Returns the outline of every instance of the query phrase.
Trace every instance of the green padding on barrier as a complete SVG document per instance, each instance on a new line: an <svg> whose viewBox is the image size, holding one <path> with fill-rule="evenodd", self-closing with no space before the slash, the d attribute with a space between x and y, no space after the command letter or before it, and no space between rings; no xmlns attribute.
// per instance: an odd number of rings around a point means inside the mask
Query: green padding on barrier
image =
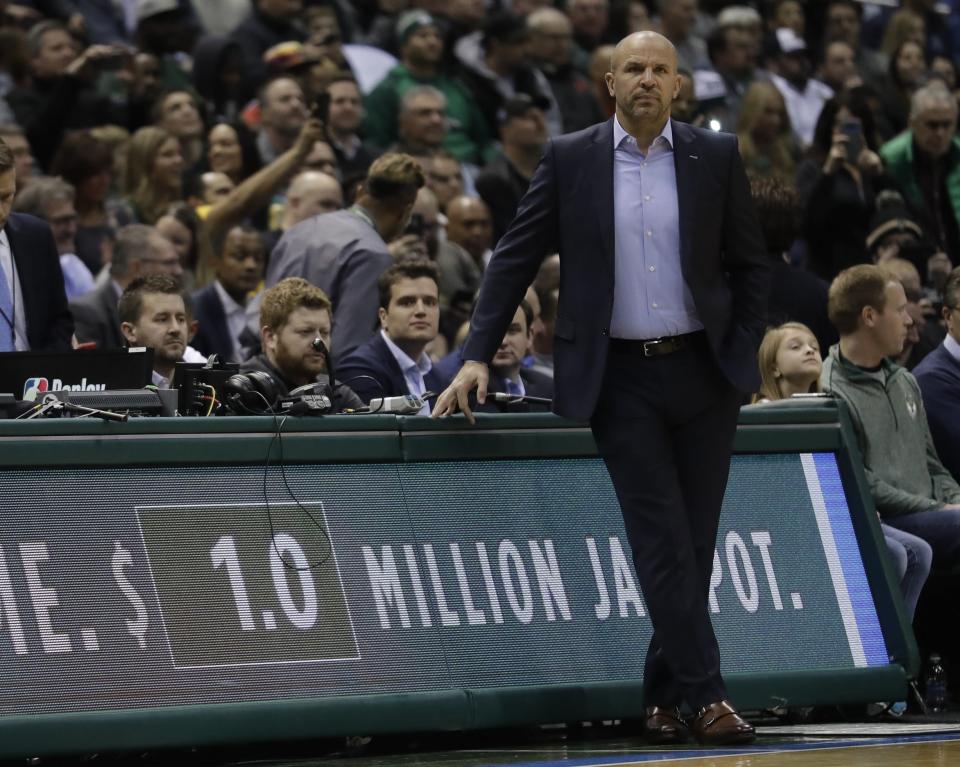
<svg viewBox="0 0 960 767"><path fill-rule="evenodd" d="M597 449L587 425L560 418L551 414L478 414L476 424L471 426L462 415L437 420L414 417L398 417L398 425L400 430L403 454L406 461L427 461L448 460L452 457L480 460L495 458L540 457L546 455L561 457L595 455Z"/></svg>
<svg viewBox="0 0 960 767"><path fill-rule="evenodd" d="M861 703L865 701L890 701L905 700L908 688L906 675L901 665L891 665L867 669L852 669L821 670L798 673L766 674L726 674L724 678L732 700L740 707L746 709L767 709L779 706L806 706L828 704Z"/></svg>
<svg viewBox="0 0 960 767"><path fill-rule="evenodd" d="M108 748L115 751L187 747L197 744L214 745L309 739L356 734L460 730L469 728L470 710L467 694L463 690L405 695L380 695L156 708L56 715L0 717L0 759L87 753Z"/></svg>
<svg viewBox="0 0 960 767"><path fill-rule="evenodd" d="M401 461L400 440L395 416L379 416L334 416L318 418L273 417L213 418L152 418L136 419L126 423L92 422L85 419L63 419L35 422L0 421L0 466L40 466L54 463L79 466L154 465L194 463L215 464L257 464L266 461L268 447L272 444L271 461L276 462L281 454L275 433L280 426L284 461L331 463Z"/></svg>
<svg viewBox="0 0 960 767"><path fill-rule="evenodd" d="M629 683L460 690L404 695L382 695L158 708L108 712L20 717L0 717L0 759L82 753L101 749L109 742L111 750L175 748L201 743L212 745L310 739L348 735L371 735L401 732L472 730L551 722L639 718L643 713L642 685ZM908 688L902 667L894 665L870 670L841 670L786 674L726 675L730 696L742 710L760 710L776 707L903 699Z"/></svg>

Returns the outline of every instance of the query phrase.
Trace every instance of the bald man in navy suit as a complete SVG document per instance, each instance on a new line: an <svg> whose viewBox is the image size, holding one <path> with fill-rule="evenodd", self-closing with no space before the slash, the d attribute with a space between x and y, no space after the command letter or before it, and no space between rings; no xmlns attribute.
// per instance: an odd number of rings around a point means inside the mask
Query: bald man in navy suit
<svg viewBox="0 0 960 767"><path fill-rule="evenodd" d="M588 420L619 500L636 568L654 628L643 674L648 738L657 743L676 743L692 735L704 745L752 742L756 733L730 703L720 671L720 655L708 608L709 581L740 403L759 383L756 354L764 329L769 276L762 238L735 136L698 129L670 118L671 104L680 87L675 48L663 35L640 31L618 43L605 81L617 105L615 117L602 124L551 140L511 226L500 241L486 271L463 356L466 363L435 406L435 417L464 409L470 419L468 394L475 388L482 403L488 390L489 366L519 302L546 254L560 252L560 299L555 325L555 412L572 419ZM684 702L694 714L688 723L679 710Z"/></svg>

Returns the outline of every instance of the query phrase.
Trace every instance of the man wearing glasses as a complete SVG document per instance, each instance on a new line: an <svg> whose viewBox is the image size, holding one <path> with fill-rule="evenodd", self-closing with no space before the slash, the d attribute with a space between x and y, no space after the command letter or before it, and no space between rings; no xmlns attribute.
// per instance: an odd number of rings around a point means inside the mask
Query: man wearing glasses
<svg viewBox="0 0 960 767"><path fill-rule="evenodd" d="M944 289L944 300L942 315L948 331L943 343L927 356L913 371L920 387L930 429L936 449L945 468L960 482L960 392L960 266L951 272Z"/></svg>
<svg viewBox="0 0 960 767"><path fill-rule="evenodd" d="M118 231L109 271L109 280L98 288L70 303L70 310L74 317L76 339L81 343L95 343L98 348L122 348L126 343L121 331L117 304L124 290L136 279L156 274L168 275L180 280L183 270L173 244L159 233L154 227L138 224L133 224L124 227Z"/></svg>
<svg viewBox="0 0 960 767"><path fill-rule="evenodd" d="M884 145L880 153L888 171L898 184L911 208L919 215L923 230L949 256L955 265L960 259L960 138L956 137L958 105L954 97L941 81L932 81L915 92L911 100L909 130Z"/></svg>

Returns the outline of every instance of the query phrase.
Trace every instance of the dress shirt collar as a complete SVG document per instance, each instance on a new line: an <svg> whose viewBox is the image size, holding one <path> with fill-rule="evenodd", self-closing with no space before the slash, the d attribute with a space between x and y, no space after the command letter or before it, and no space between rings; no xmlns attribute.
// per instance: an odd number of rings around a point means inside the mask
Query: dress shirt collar
<svg viewBox="0 0 960 767"><path fill-rule="evenodd" d="M238 303L226 290L218 280L215 280L214 287L223 306L225 314L229 316L236 313L245 313L245 306Z"/></svg>
<svg viewBox="0 0 960 767"><path fill-rule="evenodd" d="M958 362L960 362L960 344L949 332L944 339L944 346L947 352Z"/></svg>
<svg viewBox="0 0 960 767"><path fill-rule="evenodd" d="M614 133L613 138L614 149L617 149L626 138L634 138L621 126L619 119L615 114L613 128ZM651 143L651 147L663 138L672 149L673 144L672 121L669 117L663 128L656 138Z"/></svg>
<svg viewBox="0 0 960 767"><path fill-rule="evenodd" d="M151 371L152 384L158 388L165 389L169 388L170 380L155 370Z"/></svg>
<svg viewBox="0 0 960 767"><path fill-rule="evenodd" d="M9 242L6 233L4 229L0 228L0 247L4 247L9 248Z"/></svg>
<svg viewBox="0 0 960 767"><path fill-rule="evenodd" d="M415 369L424 377L432 368L432 362L429 357L425 352L421 354L418 360L414 361L399 347L391 340L385 330L381 329L381 335L384 341L405 375Z"/></svg>

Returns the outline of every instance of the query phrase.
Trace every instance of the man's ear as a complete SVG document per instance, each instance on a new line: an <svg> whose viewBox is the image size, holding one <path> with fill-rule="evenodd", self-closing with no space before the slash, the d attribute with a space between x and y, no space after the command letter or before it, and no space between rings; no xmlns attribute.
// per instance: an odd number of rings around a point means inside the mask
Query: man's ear
<svg viewBox="0 0 960 767"><path fill-rule="evenodd" d="M129 344L135 344L137 340L136 337L136 330L134 324L127 322L122 322L120 328L123 336Z"/></svg>
<svg viewBox="0 0 960 767"><path fill-rule="evenodd" d="M876 323L876 310L874 307L867 305L862 308L860 317L866 327L872 328Z"/></svg>
<svg viewBox="0 0 960 767"><path fill-rule="evenodd" d="M605 82L607 86L608 92L611 97L615 97L614 84L614 76L612 72L607 72L604 76Z"/></svg>
<svg viewBox="0 0 960 767"><path fill-rule="evenodd" d="M268 326L262 326L260 332L261 344L264 351L270 350L271 352L275 351L276 343L276 333Z"/></svg>
<svg viewBox="0 0 960 767"><path fill-rule="evenodd" d="M386 324L387 314L386 310L381 306L378 310L378 316L380 323L381 329L386 329Z"/></svg>

